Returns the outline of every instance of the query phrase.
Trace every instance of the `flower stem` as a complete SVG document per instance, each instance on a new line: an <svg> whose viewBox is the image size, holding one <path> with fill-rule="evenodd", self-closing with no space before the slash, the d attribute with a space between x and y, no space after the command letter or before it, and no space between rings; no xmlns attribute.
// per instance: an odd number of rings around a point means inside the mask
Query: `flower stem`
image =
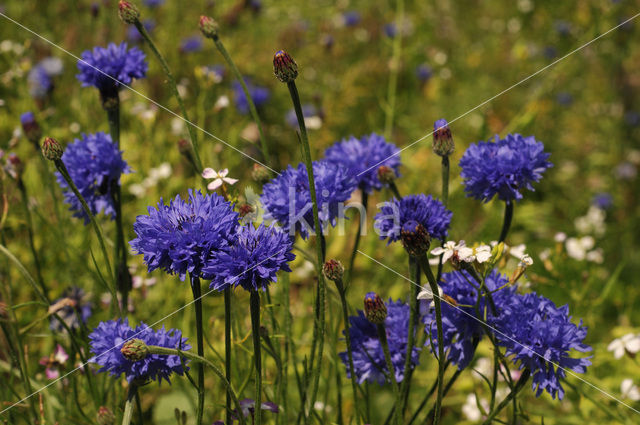
<svg viewBox="0 0 640 425"><path fill-rule="evenodd" d="M512 201L505 201L505 207L503 224L498 243L504 242L509 231L511 225L513 214L514 209L514 205Z"/></svg>
<svg viewBox="0 0 640 425"><path fill-rule="evenodd" d="M21 193L21 198L25 212L25 216L27 224L28 237L30 246L36 271L36 275L37 281L40 286L43 295L48 299L48 293L41 271L41 266L34 239L34 232L33 223L30 210L29 211L28 197L25 185L21 178L19 176L16 182Z"/></svg>
<svg viewBox="0 0 640 425"><path fill-rule="evenodd" d="M388 87L387 101L385 119L385 126L384 135L386 139L389 139L392 135L396 101L397 83L400 66L401 46L402 48L401 37L402 27L404 16L404 0L397 0L396 5L396 17L395 21L396 33L393 39L393 51L390 66L390 73Z"/></svg>
<svg viewBox="0 0 640 425"><path fill-rule="evenodd" d="M247 101L251 115L257 126L261 145L261 149L266 163L266 165L271 165L270 157L267 142L262 129L262 125L256 108L247 86L245 82L244 78L231 58L228 52L217 35L213 37L214 44L231 69L234 75L241 85Z"/></svg>
<svg viewBox="0 0 640 425"><path fill-rule="evenodd" d="M137 393L137 385L134 383L132 383L129 388L127 398L125 404L123 417L122 421L122 425L129 425L131 421L133 413L133 403Z"/></svg>
<svg viewBox="0 0 640 425"><path fill-rule="evenodd" d="M434 419L434 424L438 424L440 421L440 417L444 386L443 384L445 360L444 355L444 344L442 320L441 301L439 295L438 285L429 265L426 255L423 254L422 256L418 257L418 261L426 276L430 286L431 291L433 295L433 300L435 307L438 348L438 385Z"/></svg>
<svg viewBox="0 0 640 425"><path fill-rule="evenodd" d="M312 410L316 398L319 381L320 370L322 366L325 326L325 283L321 268L324 263L324 254L323 243L324 239L318 213L318 208L312 162L307 132L305 124L298 91L294 80L287 84L296 114L300 130L301 141L305 164L307 170L310 192L314 225L316 236L316 251L318 263L318 299L316 305L317 308L315 316L317 332L314 335L314 340L311 347L316 347L316 339L318 343L317 365L314 369L314 361L315 349L311 351L310 365L313 375L312 394L308 404Z"/></svg>
<svg viewBox="0 0 640 425"><path fill-rule="evenodd" d="M394 412L395 422L398 425L402 423L401 401L400 390L396 379L395 370L391 358L384 324L377 324L376 326L379 340L382 347L389 375L389 377L396 400Z"/></svg>
<svg viewBox="0 0 640 425"><path fill-rule="evenodd" d="M346 299L346 293L342 279L335 279L335 284L339 294L341 302L343 316L345 341L347 349L349 372L353 394L354 407L356 414L357 423L361 425L362 421L358 400L357 383L353 361L353 356L351 344L350 329L348 310L348 305Z"/></svg>
<svg viewBox="0 0 640 425"><path fill-rule="evenodd" d="M362 217L359 216L357 231L352 252L350 257L349 266L347 270L347 277L346 279L347 285L351 283L352 278L355 259L357 254L362 231ZM365 224L366 222L366 214L368 203L368 195L363 189L362 194L362 204L365 216Z"/></svg>
<svg viewBox="0 0 640 425"><path fill-rule="evenodd" d="M403 379L401 387L401 392L403 399L407 399L408 397L412 374L411 367L411 354L415 345L415 330L417 326L419 318L419 302L417 298L420 287L420 277L419 266L413 257L409 257L410 279L411 279L410 290L411 298L410 305L411 307L410 312L408 333L407 346L407 350L405 358L403 374ZM407 404L405 400L402 407L401 414L402 416L404 413L404 407Z"/></svg>
<svg viewBox="0 0 640 425"><path fill-rule="evenodd" d="M250 305L251 315L252 331L254 351L255 375L255 410L254 425L261 425L261 410L262 374L261 349L260 326L260 296L257 290L252 290L250 294Z"/></svg>
<svg viewBox="0 0 640 425"><path fill-rule="evenodd" d="M231 297L230 288L225 288L224 293L225 319L225 377L228 382L231 382ZM227 391L226 398L226 424L231 425L233 421L231 413L231 394Z"/></svg>
<svg viewBox="0 0 640 425"><path fill-rule="evenodd" d="M284 320L284 334L285 332L284 344L283 380L281 389L282 393L281 397L284 413L280 415L283 418L282 423L287 424L288 410L288 404L287 400L288 396L288 373L291 333L291 324L290 301L290 282L288 273L282 273L282 286L283 290L282 293L285 317Z"/></svg>
<svg viewBox="0 0 640 425"><path fill-rule="evenodd" d="M446 208L448 205L449 185L450 165L449 156L443 156L442 159L442 203Z"/></svg>
<svg viewBox="0 0 640 425"><path fill-rule="evenodd" d="M203 324L202 319L202 308L201 285L199 278L191 275L191 284L195 306L196 323L197 345L197 354L202 357L204 353ZM197 371L198 375L198 399L196 416L197 416L196 424L201 425L203 420L204 406L204 365L199 362Z"/></svg>
<svg viewBox="0 0 640 425"><path fill-rule="evenodd" d="M186 358L199 364L207 365L223 383L227 391L230 395L234 405L237 411L241 413L242 409L238 400L237 395L230 383L224 376L223 372L213 363L207 359L190 351L186 351L164 347L149 345L148 347L150 354L167 355L175 355ZM241 425L245 425L245 419L243 415L239 415L238 419Z"/></svg>
<svg viewBox="0 0 640 425"><path fill-rule="evenodd" d="M483 423L483 425L489 425L493 420L500 412L503 409L510 403L512 399L516 397L519 392L523 389L530 376L530 370L527 368L525 368L515 386L512 390L502 402L491 412L487 418Z"/></svg>
<svg viewBox="0 0 640 425"><path fill-rule="evenodd" d="M139 20L135 19L134 25L145 40L160 63L169 83L170 88L178 102L183 117L187 123L187 128L189 133L191 145L193 152L197 172L201 173L202 169L202 165L198 150L197 136L193 127L193 125L190 121L182 99L178 91L174 76L171 72L165 59L159 51L146 30Z"/></svg>
<svg viewBox="0 0 640 425"><path fill-rule="evenodd" d="M72 180L62 160L59 159L54 161L55 166L80 202L92 225L97 236L109 273L111 277L112 285L108 287L115 305L116 305L121 317L125 316L117 301L116 286L116 281L106 248L102 231L84 198L81 194Z"/></svg>

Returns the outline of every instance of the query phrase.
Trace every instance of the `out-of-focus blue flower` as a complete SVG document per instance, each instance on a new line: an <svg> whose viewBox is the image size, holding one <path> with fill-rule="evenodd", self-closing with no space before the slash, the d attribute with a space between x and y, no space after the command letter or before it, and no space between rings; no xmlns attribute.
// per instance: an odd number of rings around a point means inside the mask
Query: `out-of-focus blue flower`
<svg viewBox="0 0 640 425"><path fill-rule="evenodd" d="M616 177L621 180L632 180L636 177L637 173L637 167L632 162L628 161L623 161L616 166L614 170Z"/></svg>
<svg viewBox="0 0 640 425"><path fill-rule="evenodd" d="M154 8L163 5L165 2L165 0L144 0L144 4L149 7L152 8Z"/></svg>
<svg viewBox="0 0 640 425"><path fill-rule="evenodd" d="M134 330L130 327L127 318L123 321L115 320L103 322L89 335L91 351L94 355L89 361L101 365L100 372L107 371L114 376L119 376L124 373L126 378L130 382L136 379L143 381L150 380L157 380L161 382L163 378L170 383L169 377L173 372L182 376L184 372L183 363L189 363L186 359L181 361L180 356L174 355L164 355L148 354L144 359L137 361L132 361L125 358L121 351L123 344L130 339L138 339L149 345L158 346L186 351L191 348L179 330L173 329L166 331L164 326L158 330L154 330L142 322Z"/></svg>
<svg viewBox="0 0 640 425"><path fill-rule="evenodd" d="M557 20L554 24L555 29L559 34L563 36L567 36L569 35L571 31L571 27L570 23L567 22L562 20Z"/></svg>
<svg viewBox="0 0 640 425"><path fill-rule="evenodd" d="M27 126L32 125L36 122L34 113L30 111L28 111L21 114L20 119L21 124L23 127Z"/></svg>
<svg viewBox="0 0 640 425"><path fill-rule="evenodd" d="M87 294L80 288L76 286L71 286L64 291L61 296L53 302L51 309L56 311L57 316L64 322L69 329L73 330L78 329L81 325L86 323L92 314L92 304L89 300ZM55 332L66 332L66 328L57 317L52 316L50 320L50 329Z"/></svg>
<svg viewBox="0 0 640 425"><path fill-rule="evenodd" d="M552 59L556 57L557 55L557 49L553 46L546 46L545 48L544 46L543 53L544 57L548 59Z"/></svg>
<svg viewBox="0 0 640 425"><path fill-rule="evenodd" d="M114 192L114 186L119 185L121 174L130 172L130 169L122 157L122 153L112 141L110 135L100 132L93 134L82 134L81 139L77 139L65 149L62 160L72 180L87 203L93 215L97 215L101 212L112 218L116 215L113 200ZM79 200L67 184L62 175L56 173L57 180L64 192L65 202L70 205L70 210L74 212L74 216L85 220L85 225L90 221Z"/></svg>
<svg viewBox="0 0 640 425"><path fill-rule="evenodd" d="M349 317L351 348L353 355L354 372L358 383L369 382L375 382L382 384L389 382L386 377L390 374L387 368L383 350L379 340L376 326L366 318L363 311L358 310L358 315ZM391 299L386 304L388 315L384 322L391 359L394 367L396 381L401 382L404 377L404 365L407 352L408 329L410 312L410 306L400 301L394 303ZM410 364L412 369L419 364L419 348L413 347ZM346 368L347 374L350 378L350 370L347 352L340 352L339 356Z"/></svg>
<svg viewBox="0 0 640 425"><path fill-rule="evenodd" d="M78 61L77 66L80 72L76 77L81 82L83 87L93 86L99 89L102 95L105 93L110 94L122 88L122 84L129 86L134 79L144 78L147 71L148 65L145 59L145 54L135 46L128 50L126 42L123 42L119 45L111 42L106 48L100 47L96 47L92 50L84 51L81 56L82 60Z"/></svg>
<svg viewBox="0 0 640 425"><path fill-rule="evenodd" d="M479 341L484 333L481 322L485 320L483 316L477 317L474 307L465 307L453 306L443 300L441 304L442 310L444 349L448 359L460 369L464 369L472 359L475 351L475 340ZM444 294L456 301L457 305L466 305L475 306L478 296L477 290L468 282L475 282L467 271L456 271L443 274L440 286ZM494 270L487 276L485 283L488 290L493 291L492 297L499 312L504 300L511 296L515 291L515 287L504 288L499 291L495 291L508 283L507 277ZM437 352L439 342L437 338L437 333L434 309L423 300L421 307L426 332L433 342L435 351ZM488 315L493 314L484 295L478 305L481 315L487 310ZM430 347L430 339L425 344Z"/></svg>
<svg viewBox="0 0 640 425"><path fill-rule="evenodd" d="M386 36L390 38L394 38L397 34L397 29L395 23L388 23L384 25L383 30Z"/></svg>
<svg viewBox="0 0 640 425"><path fill-rule="evenodd" d="M360 13L354 10L350 11L348 11L342 14L342 21L343 25L347 27L351 27L355 26L360 23L361 19L361 17Z"/></svg>
<svg viewBox="0 0 640 425"><path fill-rule="evenodd" d="M606 192L602 192L595 195L592 200L592 205L593 205L602 210L606 210L612 207L613 203L613 199L612 195Z"/></svg>
<svg viewBox="0 0 640 425"><path fill-rule="evenodd" d="M627 111L624 115L624 119L626 123L630 126L635 127L640 126L640 115L638 112L634 111Z"/></svg>
<svg viewBox="0 0 640 425"><path fill-rule="evenodd" d="M265 104L271 96L268 88L256 85L249 79L245 77L245 83L255 106L258 108ZM238 111L243 114L249 114L249 105L242 86L239 81L232 81L232 89L234 94L234 98Z"/></svg>
<svg viewBox="0 0 640 425"><path fill-rule="evenodd" d="M570 93L566 92L562 92L557 94L556 99L559 104L563 106L568 106L572 104L573 102L573 97Z"/></svg>
<svg viewBox="0 0 640 425"><path fill-rule="evenodd" d="M36 99L41 99L47 96L52 91L54 86L53 82L53 78L61 74L63 70L63 63L58 57L49 57L42 60L31 69L27 75L27 79L30 95Z"/></svg>
<svg viewBox="0 0 640 425"><path fill-rule="evenodd" d="M566 372L562 369L567 369L577 373L584 373L591 363L589 358L574 358L570 356L571 349L582 353L590 351L591 347L583 343L588 329L582 325L582 320L577 326L570 321L568 306L556 307L554 303L545 297L532 293L524 295L515 293L501 306L503 307L498 317L490 317L489 324L496 329L495 335L500 345L506 348L505 356L510 357L521 369L528 368L533 376L532 387L538 396L545 390L554 398L563 399L564 393L560 380L565 378Z"/></svg>
<svg viewBox="0 0 640 425"><path fill-rule="evenodd" d="M129 25L127 29L127 38L130 42L135 43L139 43L143 40L142 36L134 25ZM152 19L146 19L142 21L143 28L144 27L148 33L152 33L156 26L156 22Z"/></svg>
<svg viewBox="0 0 640 425"><path fill-rule="evenodd" d="M327 161L338 163L344 165L355 177L358 183L359 188L369 194L375 190L379 190L384 186L378 177L378 168L383 165L392 169L395 173L396 177L399 176L399 170L400 162L399 149L393 144L386 141L384 137L375 133L371 133L360 138L351 137L335 143L325 151L325 157Z"/></svg>
<svg viewBox="0 0 640 425"><path fill-rule="evenodd" d="M129 242L137 254L142 254L149 272L159 268L170 274L178 274L183 281L188 272L195 277L212 278L203 272L204 268L210 264L223 249L227 248L235 235L238 224L238 215L223 197L215 193L204 195L199 191L189 190L188 200L184 200L178 195L166 206L161 198L156 208L148 207L148 215L139 215L133 225L137 237Z"/></svg>
<svg viewBox="0 0 640 425"><path fill-rule="evenodd" d="M468 196L488 203L496 194L500 200L506 201L519 200L523 197L520 191L526 189L533 191L532 183L540 180L544 171L553 165L547 160L551 154L544 151L544 145L532 136L526 138L518 134L508 134L505 139L501 139L496 135L494 142L480 142L470 145L458 164L462 169L461 176L464 180L465 190Z"/></svg>
<svg viewBox="0 0 640 425"><path fill-rule="evenodd" d="M388 243L394 242L400 239L400 231L407 222L416 222L424 227L430 237L442 240L447 236L450 223L453 213L445 208L441 202L435 199L430 195L419 194L406 196L399 200L393 198L390 202L385 202L376 215L374 226L380 235L380 239L384 239L388 238Z"/></svg>
<svg viewBox="0 0 640 425"><path fill-rule="evenodd" d="M183 39L180 45L180 51L184 53L188 53L197 52L203 49L203 40L200 35L196 35Z"/></svg>
<svg viewBox="0 0 640 425"><path fill-rule="evenodd" d="M433 74L433 70L428 64L424 64L424 63L419 65L416 69L416 76L418 80L424 83L425 83L430 80Z"/></svg>
<svg viewBox="0 0 640 425"><path fill-rule="evenodd" d="M265 219L275 219L285 227L292 236L296 230L305 240L309 235L309 231L315 232L307 171L304 164L300 163L296 168L290 166L274 179L268 183L264 185L261 200L265 208ZM342 218L340 204L349 199L357 184L351 173L344 166L323 160L313 162L313 172L315 180L316 194L318 204L320 225L326 231L328 224L335 225L337 218Z"/></svg>
<svg viewBox="0 0 640 425"><path fill-rule="evenodd" d="M251 416L253 419L255 412L255 400L248 398L239 401L240 407L242 411L242 414L245 418ZM266 401L261 403L261 410L270 412L275 413L279 413L279 407L275 403ZM236 409L234 409L231 414L232 416L232 423L238 420L239 415ZM213 425L225 425L225 421L219 420L215 422L214 421Z"/></svg>
<svg viewBox="0 0 640 425"><path fill-rule="evenodd" d="M291 272L288 263L296 257L291 251L293 247L293 238L274 224L267 226L260 224L257 228L250 223L240 227L229 248L219 253L214 261L203 269L203 273L212 277L211 288L221 291L230 287L236 287L240 286L249 291L261 289L265 290L271 282L277 282L276 273L281 270Z"/></svg>

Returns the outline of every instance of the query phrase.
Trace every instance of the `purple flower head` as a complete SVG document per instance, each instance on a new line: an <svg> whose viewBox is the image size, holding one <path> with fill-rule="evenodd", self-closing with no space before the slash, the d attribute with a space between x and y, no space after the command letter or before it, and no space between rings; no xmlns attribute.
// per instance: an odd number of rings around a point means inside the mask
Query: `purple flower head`
<svg viewBox="0 0 640 425"><path fill-rule="evenodd" d="M565 369L582 374L591 363L589 358L574 358L570 356L571 349L581 352L588 352L592 348L583 343L588 329L582 325L582 321L577 325L573 324L569 315L568 306L556 307L554 303L545 297L532 293L524 295L514 293L506 302L502 303L504 307L498 317L488 323L497 330L495 334L499 345L506 348L505 357L513 356L512 361L519 364L520 369L528 368L533 376L532 389L536 390L536 397L546 390L553 398L563 399L564 391L560 381L566 377Z"/></svg>
<svg viewBox="0 0 640 425"><path fill-rule="evenodd" d="M570 93L566 92L561 92L556 95L556 100L560 105L564 106L568 106L572 104L574 99L573 100L573 96Z"/></svg>
<svg viewBox="0 0 640 425"><path fill-rule="evenodd" d="M384 137L375 133L358 138L352 137L336 143L329 147L325 152L325 156L327 161L333 162L344 165L355 177L360 188L370 195L375 190L379 190L383 187L383 183L378 179L378 168L383 165L392 169L395 173L396 177L399 176L399 170L400 162L399 149L393 144L386 141Z"/></svg>
<svg viewBox="0 0 640 425"><path fill-rule="evenodd" d="M137 237L130 241L130 245L138 254L142 254L149 272L159 268L170 274L178 274L183 281L188 272L195 277L211 278L202 271L216 258L223 249L228 247L238 226L238 214L234 212L230 203L225 201L223 197L215 193L204 195L199 191L189 190L189 198L185 201L178 195L166 206L161 198L156 208L148 207L148 215L139 215L133 225Z"/></svg>
<svg viewBox="0 0 640 425"><path fill-rule="evenodd" d="M290 166L270 182L264 185L261 200L266 210L265 219L276 219L281 225L288 229L291 236L297 230L304 240L309 236L309 232L315 232L307 170L304 164L300 163L296 169ZM356 186L356 181L350 172L344 166L323 160L313 162L313 169L319 213L320 224L324 231L329 223L334 226L337 218L342 218L340 204L349 199Z"/></svg>
<svg viewBox="0 0 640 425"><path fill-rule="evenodd" d="M67 331L66 328L73 330L77 329L88 321L92 314L92 304L84 290L76 286L71 286L64 290L60 298L56 299L49 309L55 311L58 317L52 316L50 320L50 329L55 332L59 332L63 333ZM60 322L59 318L63 321L64 325Z"/></svg>
<svg viewBox="0 0 640 425"><path fill-rule="evenodd" d="M447 236L450 223L452 216L452 212L446 209L442 203L428 195L419 194L406 196L399 200L394 198L390 201L384 203L379 212L375 217L374 227L379 231L380 239L384 239L388 238L388 243L394 242L400 239L401 230L406 223L412 221L422 225L429 234L430 237L442 240Z"/></svg>
<svg viewBox="0 0 640 425"><path fill-rule="evenodd" d="M595 195L592 200L592 205L593 205L602 210L607 210L613 206L613 199L612 195L606 192L602 192Z"/></svg>
<svg viewBox="0 0 640 425"><path fill-rule="evenodd" d="M270 91L265 87L254 85L251 79L245 78L245 82L251 98L256 108L260 108L262 106L270 99ZM249 114L249 105L242 86L239 81L232 81L232 88L234 95L234 99L239 112L243 114Z"/></svg>
<svg viewBox="0 0 640 425"><path fill-rule="evenodd" d="M255 400L248 398L239 401L240 406L242 411L242 415L245 417L253 416L255 412ZM279 407L275 403L269 402L261 402L261 410L268 411L274 413L279 413ZM235 409L232 414L235 420L237 419L238 413Z"/></svg>
<svg viewBox="0 0 640 425"><path fill-rule="evenodd" d="M508 134L505 139L499 139L497 135L494 142L480 142L470 145L459 162L462 169L461 176L464 180L465 190L468 196L488 203L496 194L500 200L506 201L519 200L523 197L519 190L526 189L533 191L532 183L540 180L544 171L553 165L547 160L551 154L544 151L544 145L532 136L526 138L518 134Z"/></svg>
<svg viewBox="0 0 640 425"><path fill-rule="evenodd" d="M379 340L376 326L367 319L363 311L358 310L358 315L349 317L351 346L353 356L354 370L358 383L369 382L376 382L380 384L387 382L388 371L382 347ZM395 372L396 382L402 382L404 375L404 364L407 351L408 330L410 311L410 306L400 301L394 303L391 299L386 303L388 314L384 322L391 358ZM411 369L419 364L419 348L414 347L411 354ZM339 355L347 370L347 375L351 377L347 352L341 352Z"/></svg>
<svg viewBox="0 0 640 425"><path fill-rule="evenodd" d="M183 39L180 45L180 51L184 53L189 53L201 51L203 47L203 40L200 35L196 35Z"/></svg>
<svg viewBox="0 0 640 425"><path fill-rule="evenodd" d="M144 381L149 380L158 380L161 384L162 378L170 383L169 377L174 372L181 376L185 371L183 364L189 360L182 360L176 355L163 355L149 354L143 359L135 362L127 359L121 352L122 345L127 341L134 338L142 340L146 344L187 351L191 348L179 330L173 329L166 331L164 326L158 330L154 330L142 322L134 330L130 327L127 319L121 321L112 320L100 323L96 329L89 335L91 351L94 355L88 362L97 363L103 367L98 372L107 371L113 376L119 376L124 373L126 378L130 382L136 379Z"/></svg>
<svg viewBox="0 0 640 425"><path fill-rule="evenodd" d="M27 126L32 125L36 122L34 113L30 111L28 111L21 114L20 119L21 124L23 127Z"/></svg>
<svg viewBox="0 0 640 425"><path fill-rule="evenodd" d="M95 47L91 50L84 51L81 56L82 60L78 61L77 66L80 72L76 77L81 82L83 87L93 86L99 89L101 93L112 94L121 88L123 83L125 85L130 85L134 79L140 79L145 77L147 71L148 65L145 59L145 55L142 51L135 47L127 49L127 43L123 42L119 45L110 42L106 48L100 47Z"/></svg>
<svg viewBox="0 0 640 425"><path fill-rule="evenodd" d="M386 36L390 38L394 38L397 34L397 29L395 23L388 23L383 26L383 30Z"/></svg>
<svg viewBox="0 0 640 425"><path fill-rule="evenodd" d="M52 91L54 86L53 82L53 78L61 74L63 70L63 63L58 57L47 57L41 61L32 68L27 76L27 80L30 94L34 99L41 99L47 96Z"/></svg>
<svg viewBox="0 0 640 425"><path fill-rule="evenodd" d="M429 80L430 80L433 75L433 71L431 67L427 64L423 63L416 68L416 76L421 82L425 83Z"/></svg>
<svg viewBox="0 0 640 425"><path fill-rule="evenodd" d="M250 223L240 227L229 248L218 254L215 260L203 269L204 274L212 276L211 288L221 291L230 287L242 287L248 291L261 289L265 290L271 282L277 282L276 273L281 270L292 272L287 263L295 259L295 255L291 252L293 245L293 239L274 224L267 227L262 223L256 228Z"/></svg>
<svg viewBox="0 0 640 425"><path fill-rule="evenodd" d="M120 184L120 175L131 171L122 157L122 153L112 141L110 135L100 132L94 134L82 134L81 139L77 139L65 149L62 160L67 169L72 180L87 203L93 215L97 215L101 212L112 218L115 214L113 199L115 186ZM86 214L79 200L68 186L62 175L56 173L57 180L64 192L65 202L70 205L70 210L74 212L74 216L85 220L85 224L89 223L89 218Z"/></svg>
<svg viewBox="0 0 640 425"><path fill-rule="evenodd" d="M165 0L144 0L144 4L148 7L153 8L163 5L165 2Z"/></svg>
<svg viewBox="0 0 640 425"><path fill-rule="evenodd" d="M343 25L347 27L351 27L355 26L360 23L361 19L361 17L360 13L354 10L350 11L348 11L344 13L343 12L342 19Z"/></svg>
<svg viewBox="0 0 640 425"><path fill-rule="evenodd" d="M135 43L140 43L143 39L140 33L134 25L129 25L127 31L127 38L130 42ZM156 26L155 20L151 19L146 19L141 23L147 32L152 33Z"/></svg>
<svg viewBox="0 0 640 425"><path fill-rule="evenodd" d="M445 301L441 302L442 310L444 349L448 359L460 369L464 369L473 358L477 343L482 337L484 332L480 322L485 320L483 316L478 317L474 308L454 306ZM443 293L450 297L459 305L476 305L478 294L476 288L469 283L474 281L467 271L456 271L449 273L444 273L440 285ZM509 282L506 276L499 274L497 270L493 270L487 277L485 281L487 288L491 291L494 302L498 308L502 304L502 300L516 292L514 287L506 288L494 292ZM438 343L434 308L424 301L420 304L424 314L422 320L425 325L425 330L433 342L437 352ZM479 302L479 310L482 314L486 309L488 315L492 314L484 295ZM430 340L425 344L430 347Z"/></svg>

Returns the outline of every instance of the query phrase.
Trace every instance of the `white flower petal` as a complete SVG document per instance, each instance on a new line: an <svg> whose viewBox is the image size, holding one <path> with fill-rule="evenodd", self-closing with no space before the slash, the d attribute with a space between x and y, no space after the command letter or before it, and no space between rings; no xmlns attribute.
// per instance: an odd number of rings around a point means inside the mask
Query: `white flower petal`
<svg viewBox="0 0 640 425"><path fill-rule="evenodd" d="M202 173L202 177L206 179L209 179L217 177L217 172L211 168L205 168Z"/></svg>
<svg viewBox="0 0 640 425"><path fill-rule="evenodd" d="M218 172L218 176L222 178L226 177L226 176L228 173L228 169L226 168Z"/></svg>
<svg viewBox="0 0 640 425"><path fill-rule="evenodd" d="M212 190L211 191L215 190L222 185L222 179L218 178L214 180L207 186L208 190Z"/></svg>
<svg viewBox="0 0 640 425"><path fill-rule="evenodd" d="M222 180L227 183L231 185L236 184L234 183L238 182L238 179L228 178L224 177Z"/></svg>

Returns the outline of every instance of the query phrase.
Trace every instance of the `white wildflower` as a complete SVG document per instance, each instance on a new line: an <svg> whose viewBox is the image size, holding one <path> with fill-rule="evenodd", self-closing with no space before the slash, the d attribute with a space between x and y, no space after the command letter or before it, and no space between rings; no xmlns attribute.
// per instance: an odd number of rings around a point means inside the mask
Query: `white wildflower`
<svg viewBox="0 0 640 425"><path fill-rule="evenodd" d="M207 188L212 191L223 185L223 183L227 183L231 185L235 184L239 180L227 177L228 169L224 169L219 171L216 171L211 168L205 168L202 173L202 177L206 179L215 179L208 184Z"/></svg>
<svg viewBox="0 0 640 425"><path fill-rule="evenodd" d="M574 224L579 233L586 234L593 234L597 236L601 236L605 233L606 227L605 221L606 213L595 206L591 206L585 216L579 217L575 220Z"/></svg>
<svg viewBox="0 0 640 425"><path fill-rule="evenodd" d="M563 243L566 241L567 237L567 235L563 232L559 232L555 234L554 238L555 242L559 243Z"/></svg>
<svg viewBox="0 0 640 425"><path fill-rule="evenodd" d="M476 394L469 394L464 404L461 409L464 416L469 420L474 422L479 421L486 415L490 408L488 401L486 399L482 398L478 401ZM479 404L482 409L480 411Z"/></svg>
<svg viewBox="0 0 640 425"><path fill-rule="evenodd" d="M621 386L621 398L627 398L633 401L640 401L640 391L638 387L634 384L632 379L627 378L622 381Z"/></svg>
<svg viewBox="0 0 640 425"><path fill-rule="evenodd" d="M585 236L581 238L568 238L565 243L567 253L570 257L580 261L584 260L586 258L587 252L591 250L595 245L595 241L593 237L589 236Z"/></svg>
<svg viewBox="0 0 640 425"><path fill-rule="evenodd" d="M607 349L608 351L612 351L614 358L619 359L623 357L626 352L633 354L640 352L640 334L629 333L619 338L614 339L608 346Z"/></svg>

